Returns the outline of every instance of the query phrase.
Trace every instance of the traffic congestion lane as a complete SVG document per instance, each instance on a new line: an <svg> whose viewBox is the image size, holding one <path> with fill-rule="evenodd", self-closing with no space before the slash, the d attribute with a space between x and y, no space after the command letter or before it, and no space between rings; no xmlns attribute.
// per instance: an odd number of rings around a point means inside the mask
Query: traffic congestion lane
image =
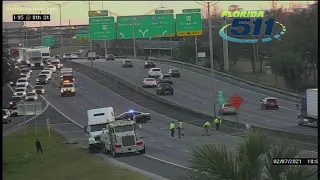
<svg viewBox="0 0 320 180"><path fill-rule="evenodd" d="M311 129L307 127L301 127L297 125L296 118L296 114L291 111L287 110L289 109L280 108L280 110L260 110L260 99L256 106L252 106L248 103L246 98L245 102L241 105L238 116L238 121L248 123L252 125L270 128L271 129L285 130L289 132L294 132L304 134L314 135L318 132L314 129ZM174 82L175 92L175 96L161 96L165 99L185 106L205 113L211 113L213 104L207 99L210 99L210 95L207 97L201 97L204 99L198 99L199 94L205 94L204 91L210 92L210 87L205 90L200 90L196 87L190 85L181 87L181 82L187 81L190 77L184 77L186 76L182 71L182 77L175 79L174 77ZM94 63L95 67L113 74L118 76L132 83L136 83L135 68L121 68L122 60L118 60L114 62L106 62L102 60L100 61L95 61ZM142 79L146 77L147 73L147 69L141 68L139 67L137 68L139 77L138 84L140 87ZM236 121L236 116L224 116L224 118ZM83 63L89 65L88 61L76 60L76 62ZM165 72L170 69L168 67L159 67ZM149 91L155 93L155 89L146 89ZM189 89L194 89L189 92L184 92ZM139 65L143 68L143 63ZM225 92L226 98L227 96ZM230 96L232 95L230 92ZM187 94L192 93L194 94Z"/></svg>
<svg viewBox="0 0 320 180"><path fill-rule="evenodd" d="M114 107L116 114L119 114L130 109L133 109L144 112L149 112L148 110L140 107L133 103L121 98L104 88L91 81L78 72L74 72L77 83L77 95L69 98L65 97L60 97L60 91L53 86L49 85L47 88L47 92L45 96L48 101L69 117L76 121L83 126L85 126L87 122L87 116L86 111L90 109L110 106ZM172 161L177 164L187 165L188 153L184 152L188 151L198 143L205 141L219 142L229 144L228 147L234 147L236 139L232 137L221 135L216 135L213 137L202 136L198 128L186 127L186 132L187 136L194 135L190 138L181 139L179 142L174 142L170 136L170 133L168 129L168 124L173 120L153 112L151 112L152 118L150 125L146 124L141 132L141 134L146 140L147 145L159 150L157 151L148 150L147 155L151 154L156 157L161 159L165 158L166 161ZM166 152L162 152L163 148L168 150ZM171 154L169 156L165 154Z"/></svg>
<svg viewBox="0 0 320 180"><path fill-rule="evenodd" d="M30 121L34 116L30 115L26 116L11 116L11 123L5 124L3 124L3 131L8 131L16 127L21 125L26 122ZM8 85L7 85L2 88L3 90L3 107L8 108L9 106L9 102L11 98L13 95L14 87L12 87ZM44 100L39 96L39 98L38 102L41 102L43 111L44 113L48 107L48 106ZM29 86L28 91L30 91L33 89L30 87Z"/></svg>

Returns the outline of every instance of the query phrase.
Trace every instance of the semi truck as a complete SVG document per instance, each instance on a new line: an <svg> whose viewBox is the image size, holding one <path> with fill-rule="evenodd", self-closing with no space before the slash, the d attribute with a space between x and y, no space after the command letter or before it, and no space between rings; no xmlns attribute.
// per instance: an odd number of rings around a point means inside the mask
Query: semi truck
<svg viewBox="0 0 320 180"><path fill-rule="evenodd" d="M41 47L39 48L41 53L43 63L46 64L47 64L48 60L49 62L50 56L50 47Z"/></svg>
<svg viewBox="0 0 320 180"><path fill-rule="evenodd" d="M75 84L75 80L73 74L73 69L71 68L61 68L60 72L57 73L58 78L57 76L57 78L58 84L62 85L63 82L66 82Z"/></svg>
<svg viewBox="0 0 320 180"><path fill-rule="evenodd" d="M104 107L106 108L91 109L87 111L88 123L88 125L84 127L89 137L88 142L89 140L89 143L88 150L92 152L93 151L100 150L101 152L102 144L100 140L100 134L102 133L103 129L107 127L108 123L115 121L114 115L114 111L112 107Z"/></svg>
<svg viewBox="0 0 320 180"><path fill-rule="evenodd" d="M27 49L26 59L27 65L29 61L30 62L32 67L36 69L43 69L44 63L43 65L42 58L42 57L40 49Z"/></svg>
<svg viewBox="0 0 320 180"><path fill-rule="evenodd" d="M298 125L301 126L318 127L318 89L308 89L305 91L305 95L302 99L301 106L301 112L302 113L298 114Z"/></svg>
<svg viewBox="0 0 320 180"><path fill-rule="evenodd" d="M118 157L121 154L130 153L134 153L145 154L145 145L143 140L139 137L137 127L135 122L131 120L117 120L119 121L115 121L111 122L105 127L100 135L100 139L102 147L102 153L111 153L114 157Z"/></svg>

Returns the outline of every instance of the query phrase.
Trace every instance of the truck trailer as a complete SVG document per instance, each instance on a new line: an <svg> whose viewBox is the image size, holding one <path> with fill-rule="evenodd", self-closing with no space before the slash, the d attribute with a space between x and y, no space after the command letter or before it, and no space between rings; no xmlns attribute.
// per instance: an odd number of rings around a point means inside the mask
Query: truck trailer
<svg viewBox="0 0 320 180"><path fill-rule="evenodd" d="M28 64L28 60L31 64L32 68L39 69L43 69L44 63L43 65L42 58L42 57L40 49L28 49L27 52L27 58L26 60Z"/></svg>
<svg viewBox="0 0 320 180"><path fill-rule="evenodd" d="M307 89L305 93L305 95L302 99L301 106L301 112L302 113L298 114L298 125L302 126L317 127L318 127L318 89Z"/></svg>

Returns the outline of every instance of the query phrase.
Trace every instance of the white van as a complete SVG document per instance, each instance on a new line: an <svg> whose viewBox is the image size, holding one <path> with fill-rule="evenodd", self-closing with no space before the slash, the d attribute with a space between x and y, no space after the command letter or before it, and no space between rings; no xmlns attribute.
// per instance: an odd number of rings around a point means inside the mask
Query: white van
<svg viewBox="0 0 320 180"><path fill-rule="evenodd" d="M151 68L150 70L149 68L148 74L149 78L158 77L159 77L163 74L162 73L160 68Z"/></svg>
<svg viewBox="0 0 320 180"><path fill-rule="evenodd" d="M88 124L85 128L85 132L87 132L89 137L88 142L89 140L89 148L88 146L89 151L92 151L97 149L101 150L102 146L100 139L100 135L103 131L104 128L106 128L108 123L111 122L115 121L114 112L113 108L111 107L106 107L104 108L92 109L87 111L88 120Z"/></svg>
<svg viewBox="0 0 320 180"><path fill-rule="evenodd" d="M50 56L50 47L42 47L40 48L39 48L41 53L42 59L43 62L46 63L47 63L48 60L49 62Z"/></svg>

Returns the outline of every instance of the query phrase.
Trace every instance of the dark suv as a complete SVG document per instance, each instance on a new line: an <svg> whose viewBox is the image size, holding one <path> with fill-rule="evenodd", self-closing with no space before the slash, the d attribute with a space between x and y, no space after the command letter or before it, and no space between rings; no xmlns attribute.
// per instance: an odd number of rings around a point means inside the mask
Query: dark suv
<svg viewBox="0 0 320 180"><path fill-rule="evenodd" d="M168 83L161 83L159 84L158 85L156 91L157 94L159 95L168 94L173 95L173 91L174 91L172 84Z"/></svg>

